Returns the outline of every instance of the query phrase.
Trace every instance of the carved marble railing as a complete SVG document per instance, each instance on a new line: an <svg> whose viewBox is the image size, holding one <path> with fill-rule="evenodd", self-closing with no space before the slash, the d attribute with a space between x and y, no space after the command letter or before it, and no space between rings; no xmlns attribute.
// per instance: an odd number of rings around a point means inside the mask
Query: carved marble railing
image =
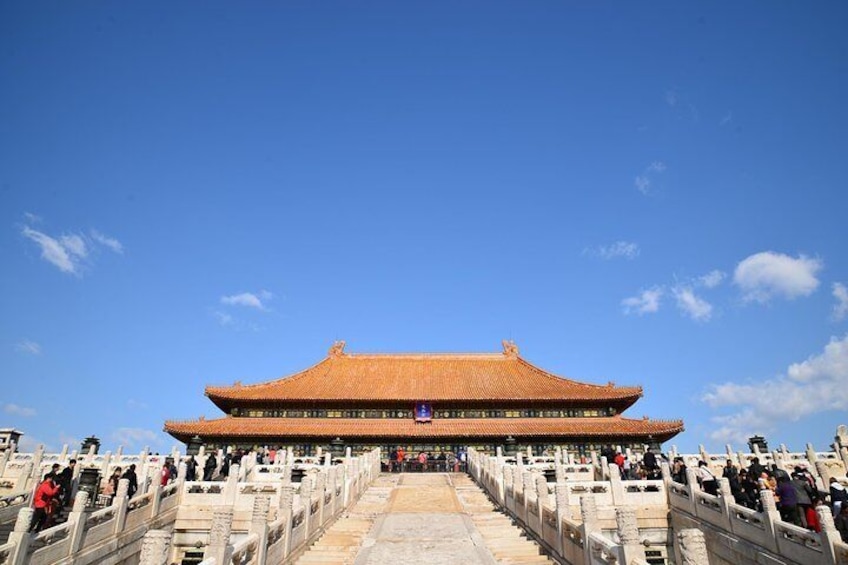
<svg viewBox="0 0 848 565"><path fill-rule="evenodd" d="M557 469L558 482L554 484L553 496L544 474L539 469L523 465L522 460L510 465L501 458L488 456L469 449L469 473L487 491L491 498L559 561L577 565L645 565L645 537L640 535L636 508L656 507L658 517L668 513L667 490L663 481L622 481L616 474L617 468L609 470L614 479L610 481L568 481L561 469ZM604 526L599 507L604 507L604 513L614 512L615 527ZM572 518L576 508L579 512L580 520Z"/></svg>
<svg viewBox="0 0 848 565"><path fill-rule="evenodd" d="M690 486L669 481L669 504L676 522L696 525L706 533L708 540L717 534L730 535L735 539L748 544L748 551L779 556L785 563L848 565L848 547L843 543L834 527L829 507L823 506L816 509L823 529L820 534L781 520L772 492L764 489L760 494L763 511L758 512L738 504L733 499L728 481L719 478L719 496L710 495L700 490L691 470ZM721 558L727 561L727 555Z"/></svg>
<svg viewBox="0 0 848 565"><path fill-rule="evenodd" d="M227 565L279 563L306 549L341 512L359 498L380 471L380 453L376 450L363 456L346 458L342 464L315 468L306 474L301 484L239 483L240 469L236 464L226 482L185 482L185 465L181 465L178 481L163 487L153 483L149 491L127 499L128 480L120 480L118 492L110 506L92 511L87 505L88 493L79 493L66 523L32 534L28 532L34 510L27 507L18 510L14 529L5 545L0 546L0 565L81 565L118 563L139 552L143 555L160 554L165 538L168 564L179 557L180 547L171 544L172 532L178 524L180 511L190 515L212 515L202 535L206 561Z"/></svg>

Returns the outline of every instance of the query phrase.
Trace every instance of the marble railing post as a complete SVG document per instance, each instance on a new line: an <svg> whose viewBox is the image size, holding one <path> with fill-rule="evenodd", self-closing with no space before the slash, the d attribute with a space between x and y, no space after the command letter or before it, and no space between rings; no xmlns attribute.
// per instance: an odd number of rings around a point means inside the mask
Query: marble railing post
<svg viewBox="0 0 848 565"><path fill-rule="evenodd" d="M318 512L318 521L319 527L323 526L325 518L324 505L326 490L326 486L327 476L326 472L323 468L315 475L315 492L318 502L317 510Z"/></svg>
<svg viewBox="0 0 848 565"><path fill-rule="evenodd" d="M718 484L719 502L722 506L724 517L728 530L731 528L730 521L731 512L730 505L736 502L732 492L728 478L722 477L717 477Z"/></svg>
<svg viewBox="0 0 848 565"><path fill-rule="evenodd" d="M240 470L240 466L236 464L237 465L231 465L229 474L224 487L224 499L226 504L231 506L235 504L238 492L238 482Z"/></svg>
<svg viewBox="0 0 848 565"><path fill-rule="evenodd" d="M621 471L617 464L613 463L608 466L609 474L610 488L614 505L621 505L625 504L625 491L621 475Z"/></svg>
<svg viewBox="0 0 848 565"><path fill-rule="evenodd" d="M568 485L564 482L557 482L555 486L555 504L557 527L558 550L560 555L565 555L565 541L563 533L562 522L565 517L571 518L569 503Z"/></svg>
<svg viewBox="0 0 848 565"><path fill-rule="evenodd" d="M585 494L580 497L580 507L582 522L584 549L584 563L588 564L592 563L591 552L591 544L589 538L592 533L599 533L601 530L599 525L598 514L595 498L593 494Z"/></svg>
<svg viewBox="0 0 848 565"><path fill-rule="evenodd" d="M68 452L69 452L69 448L68 444L63 444L63 447L61 452L59 456L59 461L63 462L64 464L67 460Z"/></svg>
<svg viewBox="0 0 848 565"><path fill-rule="evenodd" d="M705 540L703 532L697 529L694 528L690 529L684 529L677 533L676 537L678 554L680 561L680 565L709 565L708 554Z"/></svg>
<svg viewBox="0 0 848 565"><path fill-rule="evenodd" d="M313 478L308 474L302 477L300 484L300 498L304 513L303 520L305 531L305 539L309 539L310 531L309 525L310 523L312 500Z"/></svg>
<svg viewBox="0 0 848 565"><path fill-rule="evenodd" d="M764 523L766 532L766 536L765 544L768 549L774 552L778 551L776 539L775 523L781 520L779 511L777 509L773 493L769 489L760 490L760 498L763 508L762 515L764 519Z"/></svg>
<svg viewBox="0 0 848 565"><path fill-rule="evenodd" d="M623 563L629 564L636 560L646 560L645 549L641 542L639 534L636 512L635 508L630 506L621 506L616 508L616 522L621 548Z"/></svg>
<svg viewBox="0 0 848 565"><path fill-rule="evenodd" d="M270 498L266 496L257 496L254 500L249 531L250 534L257 534L258 538L256 558L255 565L266 565L267 555L268 525L268 516L270 505Z"/></svg>
<svg viewBox="0 0 848 565"><path fill-rule="evenodd" d="M123 531L128 509L128 499L129 479L120 479L118 483L118 487L112 504L116 506L115 518L114 533L117 534Z"/></svg>
<svg viewBox="0 0 848 565"><path fill-rule="evenodd" d="M283 544L283 558L287 557L291 550L292 526L293 504L295 487L289 482L284 482L281 487L278 514L278 518L283 517L285 521L285 530Z"/></svg>
<svg viewBox="0 0 848 565"><path fill-rule="evenodd" d="M557 463L555 466L555 472L556 482L558 483L566 480L566 476L565 467L562 463Z"/></svg>
<svg viewBox="0 0 848 565"><path fill-rule="evenodd" d="M523 471L521 476L522 482L522 491L524 496L523 515L521 515L522 520L526 522L529 520L528 515L531 495L535 495L535 481L533 475L530 471Z"/></svg>
<svg viewBox="0 0 848 565"><path fill-rule="evenodd" d="M162 487L160 482L158 479L154 479L148 491L151 495L151 503L150 518L154 518L158 515L162 497Z"/></svg>
<svg viewBox="0 0 848 565"><path fill-rule="evenodd" d="M686 467L685 472L687 479L687 485L692 493L696 492L696 491L700 492L701 490L700 484L697 479L697 470L692 467ZM694 502L694 494L692 499Z"/></svg>
<svg viewBox="0 0 848 565"><path fill-rule="evenodd" d="M33 517L35 511L31 508L23 508L18 512L13 531L9 535L7 542L16 544L7 562L10 565L23 565L29 562L28 555L31 538L29 530Z"/></svg>
<svg viewBox="0 0 848 565"><path fill-rule="evenodd" d="M16 490L30 490L41 482L42 477L34 477L33 468L33 463L30 460L23 465L20 474L16 481Z"/></svg>
<svg viewBox="0 0 848 565"><path fill-rule="evenodd" d="M11 449L7 449L0 454L0 479L4 476L7 463L11 455Z"/></svg>
<svg viewBox="0 0 848 565"><path fill-rule="evenodd" d="M166 565L170 554L171 532L164 530L149 530L144 536L142 540L141 551L139 565Z"/></svg>
<svg viewBox="0 0 848 565"><path fill-rule="evenodd" d="M607 456L601 456L599 461L600 469L600 476L599 480L609 480L609 466L615 463L608 461Z"/></svg>
<svg viewBox="0 0 848 565"><path fill-rule="evenodd" d="M35 484L40 483L43 478L41 471L41 463L43 458L44 452L44 445L39 445L37 448L32 461L32 467L30 470L30 476L35 480Z"/></svg>
<svg viewBox="0 0 848 565"><path fill-rule="evenodd" d="M837 556L835 552L835 543L842 541L840 533L835 526L831 511L826 505L816 507L816 511L821 527L821 546L825 565L835 565L837 562Z"/></svg>
<svg viewBox="0 0 848 565"><path fill-rule="evenodd" d="M68 516L68 522L73 524L70 534L70 539L68 555L71 556L81 549L84 529L85 531L86 511L89 495L86 491L81 491L75 496L72 510Z"/></svg>
<svg viewBox="0 0 848 565"><path fill-rule="evenodd" d="M535 478L535 489L537 498L538 514L540 518L540 521L543 521L543 514L544 504L549 501L549 492L547 480L544 474L538 473Z"/></svg>
<svg viewBox="0 0 848 565"><path fill-rule="evenodd" d="M110 476L109 470L109 466L111 461L112 456L111 451L107 451L104 457L100 468L101 476L105 478Z"/></svg>
<svg viewBox="0 0 848 565"><path fill-rule="evenodd" d="M204 559L214 558L217 564L223 565L229 563L231 557L232 549L229 542L231 537L233 514L233 506L219 506L214 509L210 532L209 543L204 553Z"/></svg>

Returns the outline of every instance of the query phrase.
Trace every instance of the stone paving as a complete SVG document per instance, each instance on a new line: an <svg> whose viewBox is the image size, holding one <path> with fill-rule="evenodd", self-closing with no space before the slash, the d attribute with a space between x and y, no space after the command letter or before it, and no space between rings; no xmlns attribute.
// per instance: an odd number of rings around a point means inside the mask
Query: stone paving
<svg viewBox="0 0 848 565"><path fill-rule="evenodd" d="M552 562L541 554L538 545L523 536L522 530L514 525L508 517L498 512L480 488L465 474L436 474L385 474L380 476L351 510L341 518L296 562L300 565L319 564L379 565L412 562L424 560L428 563L450 565L532 564Z"/></svg>

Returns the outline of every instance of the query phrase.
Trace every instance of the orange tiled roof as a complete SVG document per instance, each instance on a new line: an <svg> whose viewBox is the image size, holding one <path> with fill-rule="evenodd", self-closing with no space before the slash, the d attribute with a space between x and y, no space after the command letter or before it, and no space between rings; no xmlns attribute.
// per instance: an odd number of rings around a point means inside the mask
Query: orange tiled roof
<svg viewBox="0 0 848 565"><path fill-rule="evenodd" d="M254 405L277 402L306 401L316 402L389 401L504 401L607 401L623 409L635 402L642 394L642 387L619 387L612 385L592 385L560 377L535 366L519 356L515 344L504 342L504 354L349 354L343 352L344 342L338 342L323 361L301 372L269 382L246 386L206 387L206 395L224 410L234 405Z"/></svg>
<svg viewBox="0 0 848 565"><path fill-rule="evenodd" d="M221 437L234 438L267 438L306 437L433 438L504 438L510 435L517 437L643 437L652 436L658 441L665 441L683 430L683 422L679 420L670 421L628 418L615 416L586 418L523 418L435 419L429 423L417 423L410 419L291 418L263 418L229 417L211 420L200 420L184 422L169 421L165 423L164 431L183 441L197 434L205 439Z"/></svg>

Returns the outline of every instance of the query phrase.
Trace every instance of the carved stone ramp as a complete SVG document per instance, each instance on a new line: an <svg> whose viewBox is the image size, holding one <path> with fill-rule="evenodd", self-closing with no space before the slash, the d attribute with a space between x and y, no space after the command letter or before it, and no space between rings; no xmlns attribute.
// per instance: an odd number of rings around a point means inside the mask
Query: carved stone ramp
<svg viewBox="0 0 848 565"><path fill-rule="evenodd" d="M482 490L465 474L410 474L382 475L347 515L337 521L327 532L297 563L301 564L374 565L424 561L441 565L459 565L528 564L551 563L509 518L497 512Z"/></svg>

